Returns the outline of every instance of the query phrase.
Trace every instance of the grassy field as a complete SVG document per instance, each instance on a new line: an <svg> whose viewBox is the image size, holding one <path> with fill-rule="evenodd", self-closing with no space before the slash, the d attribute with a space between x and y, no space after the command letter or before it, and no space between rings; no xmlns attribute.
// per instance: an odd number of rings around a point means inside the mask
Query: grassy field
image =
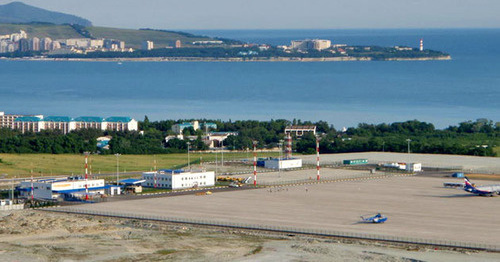
<svg viewBox="0 0 500 262"><path fill-rule="evenodd" d="M210 40L207 38L198 38L188 37L184 35L172 32L164 32L148 30L119 29L115 28L99 27L88 27L87 29L94 37L99 38L103 38L118 39L126 42L126 46L134 48L141 48L142 41L153 41L155 48L163 48L167 46L175 46L175 41L180 39L183 45L190 44L194 41L201 40Z"/></svg>
<svg viewBox="0 0 500 262"><path fill-rule="evenodd" d="M23 29L27 33L29 38L36 37L40 38L45 37L49 37L53 39L53 40L65 38L82 38L82 36L74 30L71 26L67 25L61 25L39 24L0 24L0 35L11 34Z"/></svg>
<svg viewBox="0 0 500 262"><path fill-rule="evenodd" d="M79 155L63 154L59 155L47 154L0 154L0 175L7 174L11 176L26 177L33 175L37 176L83 174L84 172L84 155ZM179 168L187 164L187 154L165 154L163 155L120 155L119 160L120 172L145 171L149 171L153 169L155 158L157 164L157 168ZM113 155L93 155L89 157L89 166L92 170L92 174L108 173L112 173L116 172L117 157ZM214 161L216 157L214 153L206 153L202 154L196 153L190 153L190 159L193 164L200 161ZM250 157L252 157L252 154L240 153L225 153L224 156L225 161ZM277 156L277 153L259 153L259 157L272 156Z"/></svg>

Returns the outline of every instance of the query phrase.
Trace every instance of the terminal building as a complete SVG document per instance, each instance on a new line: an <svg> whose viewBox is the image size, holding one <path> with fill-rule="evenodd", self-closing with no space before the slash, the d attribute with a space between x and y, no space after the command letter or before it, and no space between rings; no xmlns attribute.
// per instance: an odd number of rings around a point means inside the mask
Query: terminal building
<svg viewBox="0 0 500 262"><path fill-rule="evenodd" d="M79 198L83 198L87 195L86 184L88 188L88 196L102 195L105 194L106 190L111 187L105 185L105 179L90 179L86 180L82 177L69 177L65 179L51 179L37 180L32 182L30 181L23 181L18 188L21 197L31 198L32 194L35 199L58 199Z"/></svg>
<svg viewBox="0 0 500 262"><path fill-rule="evenodd" d="M173 189L180 189L191 188L204 187L215 186L215 172L211 171L197 171L175 170L164 169L153 172L146 172L142 174L142 179L146 181L142 185L146 187L151 187Z"/></svg>

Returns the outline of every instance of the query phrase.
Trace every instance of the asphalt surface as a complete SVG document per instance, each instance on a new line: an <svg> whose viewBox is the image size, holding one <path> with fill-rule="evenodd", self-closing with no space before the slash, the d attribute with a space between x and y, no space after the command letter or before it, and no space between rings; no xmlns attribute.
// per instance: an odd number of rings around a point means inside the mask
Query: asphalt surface
<svg viewBox="0 0 500 262"><path fill-rule="evenodd" d="M373 179L301 186L247 190L236 190L229 192L216 192L212 195L196 196L192 194L169 197L122 201L76 206L76 209L117 212L140 215L152 215L172 217L216 220L222 222L232 222L278 226L287 226L299 228L320 229L415 238L490 244L500 243L500 198L496 197L491 198L475 196L459 190L443 188L441 183L450 181L446 179L423 177L391 177L380 179ZM359 215L381 212L390 218L385 224L368 224L360 223Z"/></svg>

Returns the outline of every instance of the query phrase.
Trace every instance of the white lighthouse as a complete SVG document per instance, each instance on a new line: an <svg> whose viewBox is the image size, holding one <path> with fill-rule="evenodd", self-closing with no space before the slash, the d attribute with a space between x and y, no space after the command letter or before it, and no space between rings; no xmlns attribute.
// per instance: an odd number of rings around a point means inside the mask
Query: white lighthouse
<svg viewBox="0 0 500 262"><path fill-rule="evenodd" d="M420 39L420 51L423 51L424 49L423 39Z"/></svg>

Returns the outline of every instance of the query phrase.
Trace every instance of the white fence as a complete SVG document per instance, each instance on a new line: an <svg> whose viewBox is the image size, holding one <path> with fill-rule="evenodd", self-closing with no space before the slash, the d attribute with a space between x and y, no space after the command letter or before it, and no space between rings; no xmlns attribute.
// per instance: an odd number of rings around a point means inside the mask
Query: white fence
<svg viewBox="0 0 500 262"><path fill-rule="evenodd" d="M20 210L24 209L24 204L15 204L11 205L4 205L0 206L0 211L15 210Z"/></svg>

